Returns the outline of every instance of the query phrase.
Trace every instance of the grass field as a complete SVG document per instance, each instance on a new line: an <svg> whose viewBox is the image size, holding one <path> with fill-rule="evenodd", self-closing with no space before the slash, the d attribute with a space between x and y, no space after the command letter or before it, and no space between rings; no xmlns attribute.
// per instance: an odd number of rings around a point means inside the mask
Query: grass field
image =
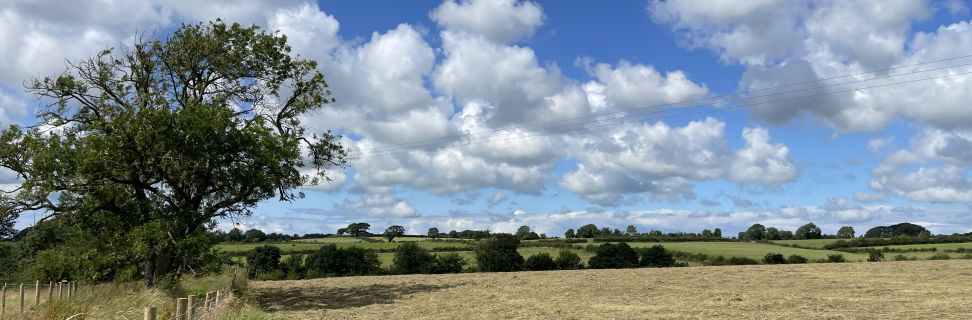
<svg viewBox="0 0 972 320"><path fill-rule="evenodd" d="M807 240L775 240L770 242L779 244L792 245L797 245L802 247L811 248L822 248L827 245L835 242L842 239L811 239Z"/></svg>
<svg viewBox="0 0 972 320"><path fill-rule="evenodd" d="M778 246L770 244L746 242L678 242L676 243L661 243L666 249L691 253L700 253L712 256L721 255L727 257L745 257L760 260L768 253L772 252L784 254L786 256L793 254L801 255L811 260L826 259L828 254L842 254L848 261L863 261L867 259L867 255L863 254L856 254L826 250L807 249ZM652 246L658 243L629 243L633 247L643 247Z"/></svg>
<svg viewBox="0 0 972 320"><path fill-rule="evenodd" d="M779 319L830 319L851 318L874 319L960 319L972 314L972 306L966 299L972 292L972 261L966 260L867 263L738 266L652 269L594 270L566 271L330 278L296 281L251 282L250 301L277 318L294 320L355 318L372 319L574 319L713 318L736 319L772 318Z"/></svg>
<svg viewBox="0 0 972 320"><path fill-rule="evenodd" d="M374 250L392 250L398 247L399 242L381 242L353 241L347 241L354 239L348 238L332 238L339 240L325 242L299 241L268 243L222 243L217 245L216 248L222 251L232 253L237 253L250 251L259 246L268 245L272 245L281 249L282 253L286 254L297 252L316 250L323 245L332 243L341 248L352 247L357 247ZM459 248L469 247L468 243L461 241L420 241L420 246L431 250L435 248ZM312 239L303 239L306 240L314 240Z"/></svg>
<svg viewBox="0 0 972 320"><path fill-rule="evenodd" d="M963 243L948 243L926 244L901 245L881 246L876 246L873 248L882 248L887 247L893 249L903 250L914 249L924 249L935 248L940 251L945 250L955 250L960 248L968 250L972 250L972 243L968 242Z"/></svg>

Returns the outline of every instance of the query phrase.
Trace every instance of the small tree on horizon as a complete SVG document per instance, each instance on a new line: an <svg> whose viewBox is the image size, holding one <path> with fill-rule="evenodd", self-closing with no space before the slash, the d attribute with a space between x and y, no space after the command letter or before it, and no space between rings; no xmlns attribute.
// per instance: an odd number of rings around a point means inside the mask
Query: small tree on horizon
<svg viewBox="0 0 972 320"><path fill-rule="evenodd" d="M384 237L388 239L388 242L392 242L395 238L404 235L405 231L405 228L401 226L397 225L393 225L389 227L383 233Z"/></svg>

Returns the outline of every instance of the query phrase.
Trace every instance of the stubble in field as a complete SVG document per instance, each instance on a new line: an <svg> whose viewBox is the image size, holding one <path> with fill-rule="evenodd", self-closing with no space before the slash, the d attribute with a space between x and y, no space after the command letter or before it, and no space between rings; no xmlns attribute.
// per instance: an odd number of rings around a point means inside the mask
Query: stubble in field
<svg viewBox="0 0 972 320"><path fill-rule="evenodd" d="M942 261L703 267L686 268L567 271L331 278L297 281L251 282L251 300L280 319L368 318L373 319L565 319L726 318L830 318L859 319L969 318L972 314L972 260Z"/></svg>

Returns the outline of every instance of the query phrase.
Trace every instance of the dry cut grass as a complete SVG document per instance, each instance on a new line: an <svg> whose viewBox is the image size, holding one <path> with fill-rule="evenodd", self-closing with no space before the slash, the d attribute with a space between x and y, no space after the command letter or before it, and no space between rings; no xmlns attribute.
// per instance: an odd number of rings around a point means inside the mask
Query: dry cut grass
<svg viewBox="0 0 972 320"><path fill-rule="evenodd" d="M334 278L294 281L250 282L250 300L279 320L352 318L383 319L694 319L704 318L739 319L745 318L788 319L959 319L972 316L972 260L864 263L699 267L685 268L564 271Z"/></svg>

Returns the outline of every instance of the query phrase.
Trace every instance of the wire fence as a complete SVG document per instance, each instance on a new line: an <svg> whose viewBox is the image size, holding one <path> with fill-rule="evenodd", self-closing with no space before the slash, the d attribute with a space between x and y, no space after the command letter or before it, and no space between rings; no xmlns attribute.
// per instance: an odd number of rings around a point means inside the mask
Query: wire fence
<svg viewBox="0 0 972 320"><path fill-rule="evenodd" d="M60 282L48 281L46 284L38 280L33 283L3 283L0 287L0 319L23 319L28 308L40 305L41 303L59 300L69 300L75 298L78 288L78 282L58 281ZM7 300L14 300L11 302Z"/></svg>

